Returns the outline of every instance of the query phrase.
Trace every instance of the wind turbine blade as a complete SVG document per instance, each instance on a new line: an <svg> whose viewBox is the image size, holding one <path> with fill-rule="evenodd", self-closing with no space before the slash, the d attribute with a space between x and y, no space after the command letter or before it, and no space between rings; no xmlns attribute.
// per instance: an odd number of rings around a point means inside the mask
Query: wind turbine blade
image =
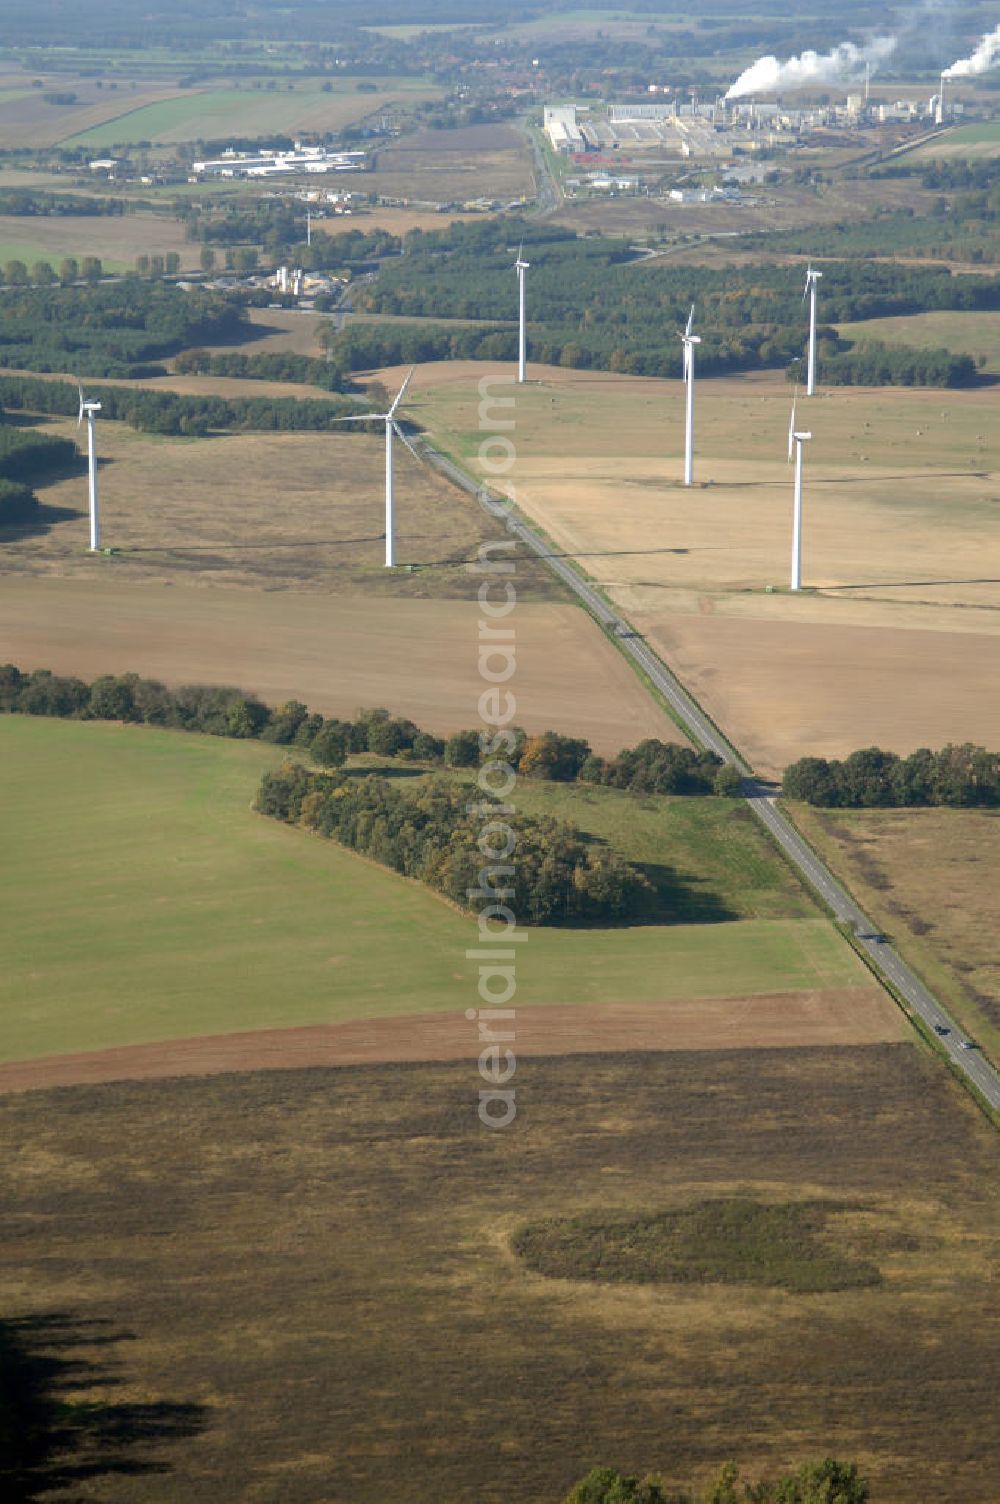
<svg viewBox="0 0 1000 1504"><path fill-rule="evenodd" d="M395 434L418 462L424 463L423 458L397 423L393 419L392 427Z"/></svg>
<svg viewBox="0 0 1000 1504"><path fill-rule="evenodd" d="M789 428L788 443L788 460L791 461L793 457L795 437L795 427L796 403L793 398L793 404Z"/></svg>
<svg viewBox="0 0 1000 1504"><path fill-rule="evenodd" d="M690 336L692 332L695 311L695 305L692 303L684 334Z"/></svg>
<svg viewBox="0 0 1000 1504"><path fill-rule="evenodd" d="M389 415L387 414L372 414L353 415L330 420L333 424L364 422L386 421Z"/></svg>
<svg viewBox="0 0 1000 1504"><path fill-rule="evenodd" d="M410 370L388 412L385 416L387 420L393 418L403 399L415 372L416 367L414 366Z"/></svg>

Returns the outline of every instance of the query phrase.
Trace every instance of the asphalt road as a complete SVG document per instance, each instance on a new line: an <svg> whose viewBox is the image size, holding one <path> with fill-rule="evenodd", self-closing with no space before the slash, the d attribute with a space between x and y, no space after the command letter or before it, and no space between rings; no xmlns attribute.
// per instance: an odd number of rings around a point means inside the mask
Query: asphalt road
<svg viewBox="0 0 1000 1504"><path fill-rule="evenodd" d="M1000 1112L1000 1074L976 1048L963 1048L964 1032L918 978L778 807L774 790L756 781L750 768L644 639L620 618L600 592L577 572L569 557L558 555L516 516L508 516L507 528L544 561L606 629L616 637L623 652L640 668L696 740L744 775L747 804L795 867L839 921L852 926L858 946L866 953L879 975L888 980L907 1005L937 1036L939 1043L956 1068L994 1109ZM462 488L476 496L480 488L459 467L425 443L424 451L429 461Z"/></svg>

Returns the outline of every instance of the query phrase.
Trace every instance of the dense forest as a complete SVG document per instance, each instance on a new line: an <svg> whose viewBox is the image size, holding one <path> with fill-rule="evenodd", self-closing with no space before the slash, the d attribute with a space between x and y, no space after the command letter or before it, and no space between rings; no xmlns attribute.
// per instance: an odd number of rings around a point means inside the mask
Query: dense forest
<svg viewBox="0 0 1000 1504"><path fill-rule="evenodd" d="M962 172L925 171L922 175L925 186L943 190L964 184L971 190L936 199L930 214L919 216L910 208L883 211L857 221L831 226L791 229L743 238L747 248L826 257L860 258L914 256L988 266L1000 264L1000 242L996 233L1000 216L1000 184L996 167L986 174L973 171Z"/></svg>
<svg viewBox="0 0 1000 1504"><path fill-rule="evenodd" d="M87 377L139 377L164 373L158 362L190 345L235 341L247 335L245 312L238 304L212 293L131 278L97 286L55 286L47 288L9 288L3 299L4 318L0 331L0 365L39 372L68 372Z"/></svg>
<svg viewBox="0 0 1000 1504"><path fill-rule="evenodd" d="M131 387L87 384L87 395L102 403L101 419L122 420L140 431L170 435L200 436L221 431L324 431L330 429L337 418L350 415L364 415L366 409L352 400L302 399L291 397L232 397L180 395L172 392ZM75 417L80 403L76 384L34 377L0 375L0 407L14 411ZM365 432L365 425L343 425L340 432Z"/></svg>
<svg viewBox="0 0 1000 1504"><path fill-rule="evenodd" d="M787 768L782 782L785 795L814 805L845 808L945 806L994 806L1000 803L1000 754L972 744L950 745L938 751L920 749L905 757L877 748L861 749L842 761L813 757L802 758Z"/></svg>
<svg viewBox="0 0 1000 1504"><path fill-rule="evenodd" d="M682 327L693 302L701 343L698 368L707 375L758 367L784 367L803 353L805 332L800 268L765 264L716 268L675 265L654 260L640 263L623 243L596 236L583 239L514 220L453 225L442 231L409 233L402 258L384 263L378 279L353 292L355 305L372 313L446 320L510 320L516 313L516 283L512 268L522 236L528 262L531 357L541 362L657 376L678 376L681 368L680 342L667 336ZM900 265L825 262L821 305L824 322L852 321L938 309L1000 309L1000 277L951 274L947 267ZM974 376L963 358L902 349L880 362L863 357L877 379L964 385ZM419 331L388 328L374 334L370 328L350 329L330 340L331 353L348 368L355 368L361 348L380 359L409 358ZM513 335L496 329L447 331L456 342L447 350L446 326L422 330L432 355L509 358ZM831 380L854 380L850 356L832 369Z"/></svg>

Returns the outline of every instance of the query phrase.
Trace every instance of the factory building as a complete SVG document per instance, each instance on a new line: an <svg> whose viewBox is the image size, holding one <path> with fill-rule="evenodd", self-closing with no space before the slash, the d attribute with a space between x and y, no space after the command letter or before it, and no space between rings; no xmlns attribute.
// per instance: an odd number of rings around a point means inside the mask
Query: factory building
<svg viewBox="0 0 1000 1504"><path fill-rule="evenodd" d="M555 107L546 106L544 111L543 128L553 149L558 153L564 155L576 155L582 153L587 149L585 140L577 124L577 110L575 106Z"/></svg>
<svg viewBox="0 0 1000 1504"><path fill-rule="evenodd" d="M362 151L338 152L322 147L305 147L297 143L292 151L265 152L257 155L228 150L219 159L208 161L197 161L192 164L192 173L197 178L260 178L297 173L302 174L319 174L363 170L366 164L366 153Z"/></svg>

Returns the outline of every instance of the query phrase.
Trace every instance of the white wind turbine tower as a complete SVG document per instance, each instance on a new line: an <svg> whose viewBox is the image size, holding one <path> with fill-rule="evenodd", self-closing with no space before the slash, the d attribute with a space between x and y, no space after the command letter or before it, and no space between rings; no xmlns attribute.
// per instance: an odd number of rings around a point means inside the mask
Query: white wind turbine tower
<svg viewBox="0 0 1000 1504"><path fill-rule="evenodd" d="M795 425L797 392L793 401L788 440L788 459L795 462L793 528L791 575L791 591L796 592L801 590L802 541L803 461L803 445L812 438L812 432L797 430Z"/></svg>
<svg viewBox="0 0 1000 1504"><path fill-rule="evenodd" d="M85 399L82 386L79 386L79 403L78 428L86 416L88 427L88 466L89 486L90 550L95 552L100 550L100 525L97 484L97 467L95 441L95 414L101 410L101 402Z"/></svg>
<svg viewBox="0 0 1000 1504"><path fill-rule="evenodd" d="M333 421L341 423L383 421L385 425L386 441L386 479L385 568L393 568L395 563L394 482L393 459L393 441L394 435L399 437L418 461L419 456L396 422L395 415L401 404L415 371L414 366L409 372L387 413L355 415Z"/></svg>
<svg viewBox="0 0 1000 1504"><path fill-rule="evenodd" d="M803 302L808 296L810 305L809 324L809 337L806 396L815 396L816 374L816 337L817 315L817 283L824 273L815 270L810 263L807 269Z"/></svg>
<svg viewBox="0 0 1000 1504"><path fill-rule="evenodd" d="M683 375L686 386L685 450L684 484L690 487L693 483L694 423L694 374L695 346L702 341L700 337L692 333L695 308L693 303L684 332L680 334L683 344Z"/></svg>
<svg viewBox="0 0 1000 1504"><path fill-rule="evenodd" d="M531 265L523 259L523 241L522 241L514 268L517 272L519 283L519 367L518 382L523 385L526 381L526 272Z"/></svg>

